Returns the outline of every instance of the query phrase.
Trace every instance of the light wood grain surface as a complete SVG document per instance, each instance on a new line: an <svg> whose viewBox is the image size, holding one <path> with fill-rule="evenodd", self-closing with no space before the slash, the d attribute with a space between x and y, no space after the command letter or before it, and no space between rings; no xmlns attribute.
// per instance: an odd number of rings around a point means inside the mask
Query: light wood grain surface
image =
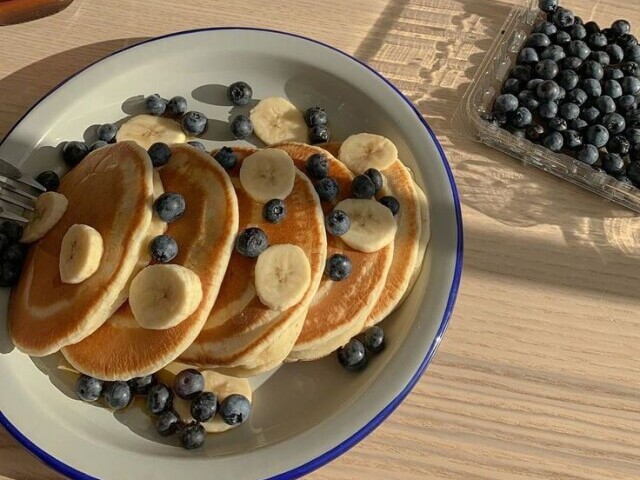
<svg viewBox="0 0 640 480"><path fill-rule="evenodd" d="M318 38L358 56L382 72L414 100L438 135L452 165L462 199L465 228L465 270L453 320L431 367L400 408L374 433L342 457L308 476L312 480L358 479L638 479L640 473L640 220L632 213L465 138L451 127L450 118L478 65L509 11L510 4L492 0L378 0L201 1L76 0L69 8L51 17L0 29L0 135L4 135L30 105L69 74L108 53L143 38L177 30L216 25L252 25L282 29ZM28 454L5 432L0 430L0 480L61 478ZM619 18L629 18L640 34L640 2L575 0L563 2L587 20L595 19L604 24Z"/></svg>

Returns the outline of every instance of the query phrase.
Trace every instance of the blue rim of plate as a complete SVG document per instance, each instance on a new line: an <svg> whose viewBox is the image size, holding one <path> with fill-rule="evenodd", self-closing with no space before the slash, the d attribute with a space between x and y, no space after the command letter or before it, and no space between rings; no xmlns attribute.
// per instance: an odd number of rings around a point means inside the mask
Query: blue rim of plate
<svg viewBox="0 0 640 480"><path fill-rule="evenodd" d="M135 47L167 38L207 31L230 30L246 30L273 33L296 38L328 48L352 60L365 68L385 82L413 111L423 125L436 146L449 180L455 207L457 231L456 261L454 274L444 314L434 340L430 346L424 359L410 381L398 395L363 427L341 443L318 457L290 470L263 480L293 480L301 477L328 463L343 454L358 443L382 423L400 404L410 392L426 370L437 349L448 326L459 288L463 263L463 225L459 197L451 169L446 156L435 134L415 105L391 82L370 66L349 54L335 47L301 35L271 29L248 27L211 27L176 32L148 39L113 52L79 70L54 87L29 108L8 132L0 142L0 147L28 114L46 98L83 71L108 58ZM20 443L54 470L75 480L97 480L97 479L71 467L42 450L25 436L0 412L0 424Z"/></svg>

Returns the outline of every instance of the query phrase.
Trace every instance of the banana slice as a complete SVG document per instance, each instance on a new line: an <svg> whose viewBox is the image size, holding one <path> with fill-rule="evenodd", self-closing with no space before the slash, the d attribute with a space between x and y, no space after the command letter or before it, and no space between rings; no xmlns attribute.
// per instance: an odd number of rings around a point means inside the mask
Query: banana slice
<svg viewBox="0 0 640 480"><path fill-rule="evenodd" d="M246 157L243 161L239 173L239 177L241 185L250 197L257 202L264 203L272 199L284 199L292 192L296 173L296 169L292 159L287 153L279 149L263 149Z"/></svg>
<svg viewBox="0 0 640 480"><path fill-rule="evenodd" d="M302 299L308 288L311 280L311 270L309 261L303 250L299 246L290 244L278 244L267 248L258 258L255 268L255 284L256 292L261 302L271 309L281 311L285 310L296 304Z"/></svg>
<svg viewBox="0 0 640 480"><path fill-rule="evenodd" d="M204 378L204 391L215 393L220 403L228 396L235 393L245 396L251 403L252 399L252 390L248 380L245 378L237 378L225 375L209 370L200 370ZM170 386L173 385L175 376L182 370L194 367L176 362L173 362L158 372L158 380ZM193 420L190 411L191 402L174 396L173 401L173 406L176 412L184 422L188 423ZM212 420L202 423L205 429L209 433L220 433L236 427L237 425L227 425L217 413Z"/></svg>
<svg viewBox="0 0 640 480"><path fill-rule="evenodd" d="M349 137L344 141L339 150L339 159L353 172L359 174L364 173L367 169L372 168L379 170L383 170L389 167L398 157L398 152L396 147L390 140L385 137L378 135L366 133L360 133Z"/></svg>
<svg viewBox="0 0 640 480"><path fill-rule="evenodd" d="M308 142L308 128L301 112L290 102L286 99L281 97L269 97L260 101L257 106L252 109L250 113L250 119L253 125L255 134L265 143L269 145L281 142L300 142L304 143Z"/></svg>
<svg viewBox="0 0 640 480"><path fill-rule="evenodd" d="M175 121L167 118L143 114L132 117L128 120L120 127L116 136L116 141L122 141L129 140L134 141L145 149L149 149L151 145L157 142L162 142L167 144L182 143L186 142L186 136L182 130L181 126Z"/></svg>
<svg viewBox="0 0 640 480"><path fill-rule="evenodd" d="M347 199L338 203L334 209L345 211L351 220L351 227L345 234L340 237L345 243L356 250L367 253L375 252L390 244L394 239L397 228L396 222L390 209L373 199Z"/></svg>
<svg viewBox="0 0 640 480"><path fill-rule="evenodd" d="M167 329L179 324L188 317L196 310L202 299L202 289L199 277L191 270L182 266L173 264L156 264L144 268L132 281L129 293L129 303L133 314L137 322L141 327L149 329Z"/></svg>
<svg viewBox="0 0 640 480"><path fill-rule="evenodd" d="M99 267L104 251L104 246L102 237L100 233L90 226L82 224L74 224L67 231L62 240L59 262L60 277L63 283L74 284L80 283L95 273Z"/></svg>
<svg viewBox="0 0 640 480"><path fill-rule="evenodd" d="M33 214L31 218L24 229L21 239L22 243L31 243L36 241L43 237L63 216L68 206L68 201L65 196L56 192L46 192L37 197Z"/></svg>

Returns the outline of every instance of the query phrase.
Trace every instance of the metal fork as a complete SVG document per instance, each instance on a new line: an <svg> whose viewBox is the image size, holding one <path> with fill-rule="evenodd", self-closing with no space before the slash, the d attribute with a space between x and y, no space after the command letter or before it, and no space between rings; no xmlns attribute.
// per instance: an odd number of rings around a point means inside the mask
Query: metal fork
<svg viewBox="0 0 640 480"><path fill-rule="evenodd" d="M27 223L34 209L37 197L46 190L39 182L24 174L18 168L0 158L0 219L14 220L22 224Z"/></svg>

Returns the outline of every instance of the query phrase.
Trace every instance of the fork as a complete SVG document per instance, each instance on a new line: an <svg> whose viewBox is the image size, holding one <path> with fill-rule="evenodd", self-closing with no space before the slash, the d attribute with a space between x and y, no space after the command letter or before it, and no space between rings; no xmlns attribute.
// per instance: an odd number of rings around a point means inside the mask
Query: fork
<svg viewBox="0 0 640 480"><path fill-rule="evenodd" d="M18 168L0 158L0 218L9 220L13 220L23 224L27 223L35 207L35 202L39 194L43 193L45 189L39 182L24 174Z"/></svg>

